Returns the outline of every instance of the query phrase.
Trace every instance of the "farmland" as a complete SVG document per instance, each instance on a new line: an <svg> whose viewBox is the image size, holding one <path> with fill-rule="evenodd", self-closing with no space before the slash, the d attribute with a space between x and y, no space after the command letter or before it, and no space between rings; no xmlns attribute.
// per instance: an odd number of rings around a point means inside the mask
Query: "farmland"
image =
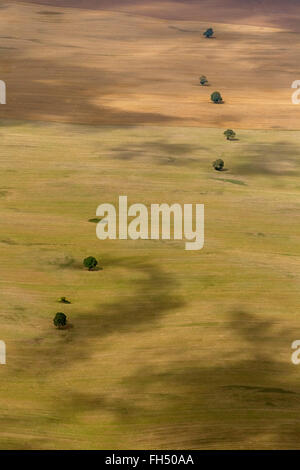
<svg viewBox="0 0 300 470"><path fill-rule="evenodd" d="M266 449L299 447L300 391L297 366L291 363L291 342L299 338L299 266L300 148L299 107L291 104L291 82L298 78L294 59L300 46L298 33L282 27L223 23L213 25L217 38L207 41L200 33L208 24L197 21L160 18L116 11L75 9L19 2L1 2L1 78L7 83L7 105L1 106L0 187L1 214L0 237L1 264L0 337L7 344L7 365L0 365L0 449ZM95 218L97 205L106 202L116 205L121 194L127 195L129 203L205 204L205 247L199 251L186 251L182 240L97 240ZM54 329L52 317L61 310L68 316L68 329ZM90 272L82 267L82 260L91 254L99 260L99 270ZM225 104L214 105L209 98L213 90L221 90ZM218 156L224 159L227 172L216 172L211 164ZM236 129L237 140L227 142L222 132L229 127ZM199 75L206 74L211 86L199 87ZM72 303L62 306L56 300L65 295Z"/></svg>

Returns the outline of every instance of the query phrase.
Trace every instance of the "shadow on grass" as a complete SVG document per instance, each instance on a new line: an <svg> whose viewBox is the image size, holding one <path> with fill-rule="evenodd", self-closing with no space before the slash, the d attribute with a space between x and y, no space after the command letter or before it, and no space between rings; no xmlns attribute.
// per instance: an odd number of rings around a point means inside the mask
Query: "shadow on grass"
<svg viewBox="0 0 300 470"><path fill-rule="evenodd" d="M143 441L159 448L201 449L206 448L248 448L249 443L262 442L261 447L272 448L280 444L287 448L300 431L297 417L300 411L300 384L291 376L294 366L290 362L290 346L295 334L287 329L275 333L273 321L259 320L256 316L241 310L230 311L228 320L223 326L223 331L232 332L238 341L239 347L224 335L221 346L216 349L216 343L211 344L211 356L205 355L205 360L198 354L199 361L171 361L168 348L160 351L160 359L155 365L146 361L129 377L121 379L118 385L118 397L99 388L99 393L89 392L58 392L58 396L63 396L63 400L55 399L55 415L62 421L72 419L81 413L105 411L111 414L117 425L127 426L134 425L143 430ZM153 327L166 313L183 306L183 300L179 297L176 283L158 267L152 263L134 258L107 258L104 264L132 269L143 274L143 278L135 282L135 292L133 298L121 297L110 304L101 305L92 312L76 319L73 331L60 331L56 342L47 349L47 343L37 344L35 354L45 360L45 368L41 371L41 362L31 368L32 373L45 378L60 369L76 362L84 363L89 358L93 339L105 338L113 333L126 334ZM278 359L281 345L286 346L288 358L285 362ZM189 344L182 341L189 356ZM217 330L215 339L221 337ZM266 435L267 442L261 441Z"/></svg>
<svg viewBox="0 0 300 470"><path fill-rule="evenodd" d="M154 368L144 367L126 381L126 395L132 397L129 404L133 407L130 422L148 421L159 409L160 417L160 424L155 438L156 431L151 428L152 443L166 448L174 445L172 435L181 434L181 440L179 444L180 448L203 448L210 446L217 448L246 448L250 441L265 436L269 436L269 445L281 443L288 448L290 440L294 442L300 427L297 417L300 411L300 387L298 382L289 378L293 366L288 355L286 362L278 361L278 342L281 337L285 338L285 346L289 355L290 349L290 339L295 336L289 330L274 334L272 321L259 321L254 315L241 311L235 311L230 313L230 321L227 328L235 333L245 346L237 351L225 349L218 362L214 356L214 345L212 345L212 358L214 365L202 360L197 367L192 362L175 366L162 367L160 371ZM143 397L147 397L154 390L161 390L164 397L157 393L153 398L152 409L143 404ZM118 418L128 421L128 417L122 414ZM183 428L175 423L186 423Z"/></svg>
<svg viewBox="0 0 300 470"><path fill-rule="evenodd" d="M105 258L101 259L101 270L107 266L111 269L120 267L140 274L142 278L134 280L134 285L129 287L133 295L121 295L113 303L99 303L99 306L89 313L77 316L73 331L68 333L67 329L59 330L60 334L55 336L56 331L45 332L39 343L37 354L38 362L31 370L42 375L48 373L55 369L65 367L70 363L84 360L89 358L91 352L90 343L93 339L103 339L116 332L126 334L157 323L164 314L173 309L179 308L183 303L177 292L177 286L174 280L153 263L139 258ZM77 266L72 258L65 264L59 263L60 268ZM94 282L97 277L97 273L89 272ZM102 281L99 277L99 287ZM52 340L48 344L49 336ZM79 347L73 348L76 343ZM72 316L69 311L68 317Z"/></svg>
<svg viewBox="0 0 300 470"><path fill-rule="evenodd" d="M127 160L140 159L144 158L153 160L157 163L163 165L168 164L183 165L187 165L195 163L199 163L199 158L195 157L190 157L191 154L195 154L200 150L207 150L207 147L192 144L180 143L172 143L160 140L162 141L147 141L142 144L130 146L111 148L114 158L121 160Z"/></svg>
<svg viewBox="0 0 300 470"><path fill-rule="evenodd" d="M224 328L234 333L243 349L226 348L226 340L222 340L225 347L217 350L212 343L211 360L182 362L168 361L169 350L165 350L156 366L145 363L131 376L122 380L117 387L124 392L116 398L100 389L98 393L69 393L63 404L56 402L56 411L66 419L74 417L74 413L105 411L111 413L118 425L127 426L134 425L143 430L144 441L158 448L202 449L207 448L248 448L252 441L255 448L259 442L262 448L276 448L279 444L284 448L292 448L300 429L297 417L300 411L300 386L298 380L291 379L290 375L294 366L289 362L278 361L278 341L282 341L289 353L290 341L296 335L287 330L275 333L272 321L259 320L256 316L241 310L229 312L229 320ZM120 331L134 330L140 325L147 325L159 319L164 312L179 305L181 300L174 298L169 285L162 289L162 302L151 302L148 293L141 302L140 288L136 297L139 306L121 305L114 303L103 315L108 324L102 323L98 331L91 334L109 335L116 327ZM165 278L156 268L146 263L140 267L148 273L150 284L147 289L157 288ZM119 267L130 260L114 260ZM187 352L190 346L186 343Z"/></svg>
<svg viewBox="0 0 300 470"><path fill-rule="evenodd" d="M248 185L244 182L240 180L231 179L219 178L209 178L217 181L228 182L230 182L228 183L239 185L246 186Z"/></svg>
<svg viewBox="0 0 300 470"><path fill-rule="evenodd" d="M235 167L235 171L241 174L250 175L281 175L286 176L299 174L300 167L299 163L300 157L300 152L299 147L292 143L287 141L281 141L270 144L251 144L244 147L243 151L248 160L239 160Z"/></svg>
<svg viewBox="0 0 300 470"><path fill-rule="evenodd" d="M13 104L8 103L6 109L6 118L10 119L33 120L43 121L47 115L47 121L57 121L57 116L66 122L78 124L82 123L93 126L104 125L125 125L154 124L182 122L181 118L162 114L157 112L130 111L111 106L105 106L103 98L117 89L124 78L123 73L110 70L96 69L76 64L70 65L56 54L54 59L28 59L25 64L22 55L24 51L20 50L14 54L13 65L18 68L19 73L13 77L13 89L21 91L18 101L22 101L22 107L15 108ZM128 75L128 88L135 86L138 78ZM44 17L49 21L58 21L60 17L52 14ZM63 48L65 44L59 44L58 49ZM11 102L16 101L13 92ZM94 103L97 96L99 105ZM56 80L59 74L61 80Z"/></svg>

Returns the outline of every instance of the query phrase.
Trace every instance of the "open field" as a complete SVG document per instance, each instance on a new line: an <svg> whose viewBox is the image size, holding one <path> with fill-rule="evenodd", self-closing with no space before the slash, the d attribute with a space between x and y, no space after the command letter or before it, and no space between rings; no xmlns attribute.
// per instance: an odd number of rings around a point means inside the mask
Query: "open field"
<svg viewBox="0 0 300 470"><path fill-rule="evenodd" d="M278 1L269 15L267 0L249 12L239 6L245 2L201 2L205 17L194 2L138 2L100 2L103 9L93 10L97 2L86 1L91 9L81 10L79 1L42 2L1 1L0 78L7 83L7 104L0 107L0 218L0 339L7 343L7 364L0 367L0 449L286 449L299 448L300 369L291 363L291 342L299 338L300 218L300 106L291 105L291 82L300 78L297 60L300 50L299 9L294 1L284 2L285 13L281 15ZM96 238L94 218L97 206L105 201L117 205L119 195L127 195L130 203L205 203L205 245L202 251L185 252L183 241L101 241ZM90 254L98 257L102 269L91 273L82 268L82 260ZM51 321L58 310L68 315L69 328L57 331ZM213 90L220 90L226 103L213 105L208 98ZM212 169L212 160L223 157L227 171L219 173ZM237 141L227 142L222 132L230 126L237 131ZM209 25L216 31L216 39L205 40L201 33ZM208 76L210 87L200 87L197 80L202 73ZM64 306L56 300L63 295L73 302ZM213 23L215 8L219 7L219 23Z"/></svg>
<svg viewBox="0 0 300 470"><path fill-rule="evenodd" d="M219 129L141 127L105 127L2 121L0 186L1 190L1 318L0 337L7 340L8 364L0 367L1 448L120 448L291 448L299 446L300 387L297 367L291 363L291 342L299 337L298 321L300 268L299 213L299 132L277 131L240 131L236 142L227 142ZM95 235L95 224L88 222L101 202L117 203L119 194L127 194L130 202L206 203L206 248L197 252L186 252L182 241L99 241ZM63 331L56 331L51 323L54 313L63 309L73 327ZM101 258L102 271L88 272L81 268L82 258L91 254ZM220 174L211 169L211 161L222 153L228 171ZM72 305L62 306L55 301L62 294L71 299Z"/></svg>
<svg viewBox="0 0 300 470"><path fill-rule="evenodd" d="M166 20L116 12L47 7L36 5L1 1L1 45L0 49L1 77L7 83L9 94L7 105L1 108L1 117L12 118L108 125L152 125L251 128L275 128L300 129L299 108L291 103L291 83L299 77L297 57L300 53L300 34L287 30L239 25L209 23L216 31L216 39L207 40L201 34L207 26L207 22ZM210 94L215 90L221 91L225 101L224 105L216 106L210 102ZM208 76L210 87L199 87L199 77L202 73Z"/></svg>
<svg viewBox="0 0 300 470"><path fill-rule="evenodd" d="M219 23L244 24L259 26L277 26L299 31L300 8L298 0L250 0L140 0L29 0L29 2L47 6L72 7L100 10L121 11L136 15L148 16L165 19L180 20L191 20L210 21L216 18Z"/></svg>

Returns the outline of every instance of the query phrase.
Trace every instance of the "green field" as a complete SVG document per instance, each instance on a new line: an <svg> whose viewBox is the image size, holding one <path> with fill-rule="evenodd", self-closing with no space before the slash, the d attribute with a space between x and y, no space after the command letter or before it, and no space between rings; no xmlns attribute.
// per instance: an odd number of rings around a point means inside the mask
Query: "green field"
<svg viewBox="0 0 300 470"><path fill-rule="evenodd" d="M300 398L299 369L291 363L291 342L300 337L298 326L300 264L299 212L300 204L300 131L238 131L238 141L226 142L222 130L181 127L106 127L3 120L1 124L0 192L1 206L0 244L1 252L1 313L0 338L7 343L7 366L0 366L1 449L107 449L298 448ZM97 206L105 201L117 205L119 195L128 195L128 203L205 203L205 245L202 251L184 251L184 241L98 240L95 233L96 224L87 221L95 216ZM69 322L69 329L55 330L52 321L56 311L66 312ZM89 272L82 268L82 259L89 255L97 256L102 270ZM220 156L225 160L226 172L215 172L210 163ZM56 303L61 295L72 300L71 306Z"/></svg>

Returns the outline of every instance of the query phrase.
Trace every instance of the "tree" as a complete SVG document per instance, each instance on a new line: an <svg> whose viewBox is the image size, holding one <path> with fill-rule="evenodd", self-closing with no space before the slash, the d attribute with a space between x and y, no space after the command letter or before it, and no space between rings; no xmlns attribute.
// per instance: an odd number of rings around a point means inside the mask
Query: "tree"
<svg viewBox="0 0 300 470"><path fill-rule="evenodd" d="M202 75L199 80L200 80L200 84L203 86L207 84L208 82L207 78L205 77L207 76Z"/></svg>
<svg viewBox="0 0 300 470"><path fill-rule="evenodd" d="M94 269L97 266L98 262L93 256L88 256L90 257L85 258L83 262L84 266L90 271Z"/></svg>
<svg viewBox="0 0 300 470"><path fill-rule="evenodd" d="M222 171L224 167L224 161L222 159L218 159L213 162L213 167L218 171Z"/></svg>
<svg viewBox="0 0 300 470"><path fill-rule="evenodd" d="M55 316L53 321L55 326L58 328L60 328L65 326L67 322L67 318L65 314L61 312L57 312Z"/></svg>
<svg viewBox="0 0 300 470"><path fill-rule="evenodd" d="M213 36L214 32L212 28L208 28L203 34L206 38L209 38Z"/></svg>
<svg viewBox="0 0 300 470"><path fill-rule="evenodd" d="M226 129L228 130L224 131L224 135L226 136L227 140L231 140L235 138L236 134L232 129Z"/></svg>
<svg viewBox="0 0 300 470"><path fill-rule="evenodd" d="M71 304L71 303L70 301L65 298L67 297L61 297L58 301L58 302L66 304Z"/></svg>
<svg viewBox="0 0 300 470"><path fill-rule="evenodd" d="M217 91L216 91L211 94L211 99L214 103L219 104L217 103L222 103L223 100L221 94Z"/></svg>

